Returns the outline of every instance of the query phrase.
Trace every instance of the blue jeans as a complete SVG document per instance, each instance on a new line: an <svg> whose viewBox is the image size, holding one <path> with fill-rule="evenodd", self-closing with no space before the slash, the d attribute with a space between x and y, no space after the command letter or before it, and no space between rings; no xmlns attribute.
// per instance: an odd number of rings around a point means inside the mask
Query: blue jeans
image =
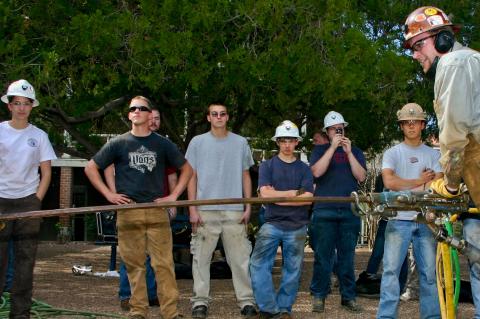
<svg viewBox="0 0 480 319"><path fill-rule="evenodd" d="M146 279L148 299L151 300L155 300L157 297L157 288L155 278L155 274L151 266L150 256L148 255L145 263L146 269ZM119 299L121 300L130 299L131 293L130 284L128 278L125 263L124 265L123 261L120 263L119 272L120 277L119 282Z"/></svg>
<svg viewBox="0 0 480 319"><path fill-rule="evenodd" d="M480 319L480 265L476 263L477 264L470 264L470 279L473 299L475 306L475 319ZM463 223L463 232L465 240L476 247L476 248L480 249L480 220L474 219L465 219Z"/></svg>
<svg viewBox="0 0 480 319"><path fill-rule="evenodd" d="M252 285L254 296L260 311L269 313L290 312L297 296L303 261L306 236L306 226L296 230L282 230L268 223L264 223L257 235L254 249L250 261L250 270ZM276 293L272 278L272 269L274 264L276 253L281 242L282 244L282 254L283 264L281 281L277 292Z"/></svg>
<svg viewBox="0 0 480 319"><path fill-rule="evenodd" d="M333 255L336 248L337 251L337 276L339 280L340 292L343 300L347 301L356 299L356 292L354 266L355 249L360 228L360 218L356 216L347 208L335 209L327 209L323 208L314 210L312 215L310 228L312 249L314 250L314 262L313 275L310 287L311 294L317 298L324 298L330 293L330 278L333 266Z"/></svg>
<svg viewBox="0 0 480 319"><path fill-rule="evenodd" d="M378 225L372 252L367 265L366 272L370 274L377 274L384 255L385 237L385 232L387 224L387 220L381 219L379 220ZM400 289L401 293L403 292L407 281L408 275L408 257L406 257L402 265L399 277Z"/></svg>
<svg viewBox="0 0 480 319"><path fill-rule="evenodd" d="M397 318L398 314L398 305L400 296L399 277L400 269L407 255L410 242L413 244L413 251L419 277L420 289L420 318L440 318L440 312L438 295L436 281L435 259L436 253L436 242L428 226L411 221L395 220L391 220L387 223L383 263L384 271L382 276L380 296L380 301L377 314L377 318Z"/></svg>
<svg viewBox="0 0 480 319"><path fill-rule="evenodd" d="M366 272L370 274L377 274L378 271L383 258L385 241L385 232L387 221L383 219L379 220L378 225L372 252L367 265Z"/></svg>

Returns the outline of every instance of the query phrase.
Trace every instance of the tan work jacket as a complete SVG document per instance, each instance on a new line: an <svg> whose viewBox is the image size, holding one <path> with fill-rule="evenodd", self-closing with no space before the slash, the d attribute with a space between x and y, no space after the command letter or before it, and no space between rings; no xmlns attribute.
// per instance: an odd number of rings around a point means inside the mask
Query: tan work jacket
<svg viewBox="0 0 480 319"><path fill-rule="evenodd" d="M480 53L463 46L456 42L451 52L441 56L437 67L435 80L434 93L435 97L434 106L438 121L441 156L440 162L445 173L445 178L448 185L457 186L461 180L465 163L465 150L470 141L469 149L480 142ZM468 156L472 158L472 153L467 149ZM476 154L479 148L475 147Z"/></svg>

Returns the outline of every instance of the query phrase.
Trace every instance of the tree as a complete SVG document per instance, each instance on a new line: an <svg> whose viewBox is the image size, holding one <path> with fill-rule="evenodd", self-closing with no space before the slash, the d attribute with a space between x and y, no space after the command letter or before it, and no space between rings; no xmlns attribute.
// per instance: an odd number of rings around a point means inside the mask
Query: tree
<svg viewBox="0 0 480 319"><path fill-rule="evenodd" d="M401 46L402 24L409 12L421 4L392 1L341 1L275 0L253 1L203 0L198 2L181 0L107 1L0 1L0 60L2 66L0 80L4 83L23 77L35 84L41 104L32 120L48 131L58 151L88 158L103 144L100 133L122 133L129 129L125 118L128 100L138 94L150 97L163 113L162 130L184 150L194 135L206 131L205 110L212 101L223 101L230 107L232 131L258 138L253 142L264 146L278 124L285 118L312 128L330 110L340 111L350 123L350 135L361 148L374 152L382 149L399 133L395 121L395 111L405 103L415 101L432 112L430 83L425 81L417 64L407 56ZM477 1L437 1L442 8L455 14L455 20L463 22L462 39L474 47L479 47ZM65 143L65 132L70 133L73 143ZM4 109L1 117L8 117Z"/></svg>

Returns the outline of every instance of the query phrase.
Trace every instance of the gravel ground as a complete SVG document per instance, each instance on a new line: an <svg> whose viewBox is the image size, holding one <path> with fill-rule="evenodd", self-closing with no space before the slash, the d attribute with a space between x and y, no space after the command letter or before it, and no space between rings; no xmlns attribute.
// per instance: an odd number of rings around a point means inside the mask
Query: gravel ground
<svg viewBox="0 0 480 319"><path fill-rule="evenodd" d="M120 310L117 294L118 286L118 278L89 276L77 276L72 274L72 264L92 264L94 272L104 272L108 270L110 254L110 247L81 243L58 244L47 242L39 245L38 256L35 270L34 291L34 298L58 308L64 308L73 310L116 314L126 316L126 313ZM299 293L293 311L294 318L374 318L377 310L378 300L358 297L357 302L363 306L364 310L361 314L351 314L340 308L340 299L338 288L334 289L326 302L326 311L323 315L311 313L311 302L308 288L312 273L313 259L312 253L307 248ZM212 301L209 308L209 318L242 318L236 305L232 281L228 280L212 280L211 289ZM180 292L179 309L185 318L190 318L190 306L189 301L192 291L192 280L180 279L178 285ZM399 318L406 318L410 319L419 317L419 306L417 301L410 301L400 303ZM356 267L357 275L365 268L370 252L359 248L357 252ZM458 318L473 318L473 304L460 304ZM150 308L149 318L161 318L158 308ZM279 279L281 272L280 267L276 266L274 270L274 278ZM465 260L462 260L463 269L462 278L468 277L465 267ZM280 259L275 263L280 266ZM73 316L64 318L81 318Z"/></svg>

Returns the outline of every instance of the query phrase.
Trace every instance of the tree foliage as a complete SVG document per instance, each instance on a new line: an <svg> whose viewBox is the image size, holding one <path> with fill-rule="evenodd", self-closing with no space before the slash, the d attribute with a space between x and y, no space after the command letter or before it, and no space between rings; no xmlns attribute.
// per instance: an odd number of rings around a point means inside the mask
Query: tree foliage
<svg viewBox="0 0 480 319"><path fill-rule="evenodd" d="M127 130L126 109L129 98L140 94L151 98L163 113L162 130L183 149L193 136L208 130L204 112L210 102L224 101L230 109L232 131L255 138L256 147L264 145L280 121L288 118L300 125L307 124L311 136L313 127L322 127L323 118L330 109L341 112L349 123L349 134L358 146L372 152L380 150L398 135L394 112L407 102L415 101L431 112L432 84L423 79L420 68L402 49L402 25L408 13L422 4L418 1L338 1L284 0L243 1L215 0L189 1L184 0L96 1L57 0L53 1L0 1L0 81L6 85L15 79L24 78L34 84L42 105L33 112L32 121L49 132L57 150L84 157L90 157L103 143L99 133L121 133ZM474 48L480 48L478 2L474 1L434 1L464 26L461 36L462 41ZM70 133L73 143L65 143L65 132ZM3 108L0 115L4 120L9 115Z"/></svg>

